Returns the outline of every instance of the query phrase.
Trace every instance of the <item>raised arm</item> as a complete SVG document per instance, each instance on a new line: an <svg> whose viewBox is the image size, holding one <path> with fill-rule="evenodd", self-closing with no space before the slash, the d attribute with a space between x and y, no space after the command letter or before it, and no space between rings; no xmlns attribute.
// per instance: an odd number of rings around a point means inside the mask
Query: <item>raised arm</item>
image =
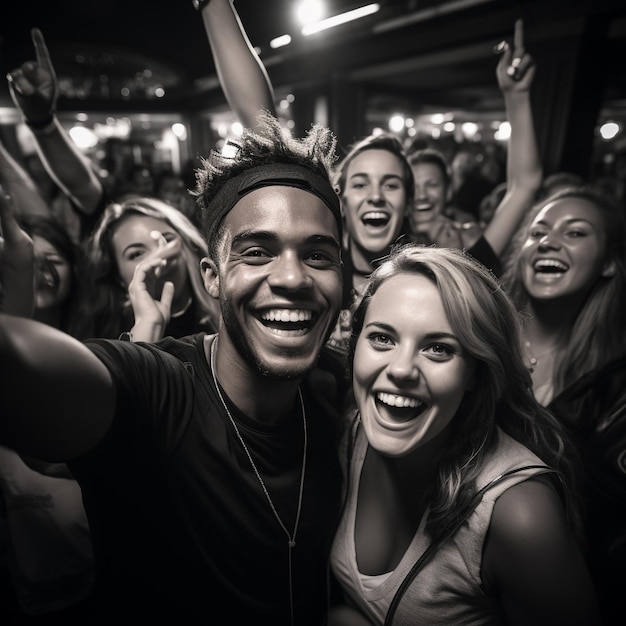
<svg viewBox="0 0 626 626"><path fill-rule="evenodd" d="M36 184L30 175L9 152L4 144L0 140L0 183L6 192L13 200L15 209L18 215L33 215L50 216L50 208L42 196Z"/></svg>
<svg viewBox="0 0 626 626"><path fill-rule="evenodd" d="M232 0L211 0L201 11L206 34L208 38L218 77L228 103L239 119L243 126L254 129L257 125L257 116L260 111L265 109L276 115L273 89L266 70L258 55L251 44L241 22Z"/></svg>
<svg viewBox="0 0 626 626"><path fill-rule="evenodd" d="M0 443L21 453L52 462L63 462L87 452L101 440L110 426L115 406L115 393L109 373L103 363L82 343L48 325L20 317L0 314Z"/></svg>
<svg viewBox="0 0 626 626"><path fill-rule="evenodd" d="M511 127L511 134L507 147L507 191L485 230L484 235L497 255L502 255L533 201L542 181L543 173L536 137L530 97L530 89L535 73L535 63L531 55L524 50L523 20L516 20L513 48L504 44L496 72L499 86L503 94L507 117Z"/></svg>
<svg viewBox="0 0 626 626"><path fill-rule="evenodd" d="M43 35L39 29L33 28L31 34L37 61L27 61L7 75L10 94L17 108L22 112L26 124L33 133L37 149L43 163L51 177L85 215L91 215L100 207L104 190L101 182L95 173L88 158L82 154L56 116L56 105L58 97L58 87L56 75Z"/></svg>
<svg viewBox="0 0 626 626"><path fill-rule="evenodd" d="M19 225L16 218L12 200L0 186L0 307L0 311L13 315L31 317L34 311L35 301L35 269L34 248L32 239Z"/></svg>

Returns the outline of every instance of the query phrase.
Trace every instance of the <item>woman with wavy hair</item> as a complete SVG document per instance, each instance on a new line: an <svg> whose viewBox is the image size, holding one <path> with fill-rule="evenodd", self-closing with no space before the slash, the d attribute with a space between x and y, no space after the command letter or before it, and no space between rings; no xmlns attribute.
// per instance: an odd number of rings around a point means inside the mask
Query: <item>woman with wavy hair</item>
<svg viewBox="0 0 626 626"><path fill-rule="evenodd" d="M572 430L581 449L585 463L584 482L589 563L605 615L605 623L612 624L626 609L622 591L626 583L626 371L626 225L623 210L617 201L599 188L584 185L565 188L538 202L514 242L503 278L504 284L524 316L522 347L536 398Z"/></svg>
<svg viewBox="0 0 626 626"><path fill-rule="evenodd" d="M82 324L76 334L83 340L90 337L117 338L123 333L129 333L133 340L155 341L164 336L179 337L204 330L208 332L216 332L219 313L216 302L205 290L201 276L200 261L207 253L207 243L199 230L180 211L164 202L150 197L133 197L121 202L108 205L86 244L85 258L82 270L84 281L80 319Z"/></svg>
<svg viewBox="0 0 626 626"><path fill-rule="evenodd" d="M520 324L514 305L489 271L461 250L410 245L399 247L373 273L354 315L351 352L354 409L347 412L349 418L342 453L346 466L346 501L331 555L332 572L343 590L345 605L334 607L329 624L453 624L560 623L588 625L599 623L596 599L583 556L582 526L577 495L578 456L565 428L535 400L519 342Z"/></svg>

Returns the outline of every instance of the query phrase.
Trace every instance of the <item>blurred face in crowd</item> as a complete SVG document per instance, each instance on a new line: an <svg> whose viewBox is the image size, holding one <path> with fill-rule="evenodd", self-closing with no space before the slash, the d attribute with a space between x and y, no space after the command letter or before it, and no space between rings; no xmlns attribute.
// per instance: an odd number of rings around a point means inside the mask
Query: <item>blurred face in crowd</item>
<svg viewBox="0 0 626 626"><path fill-rule="evenodd" d="M537 215L528 229L528 235L521 251L522 280L531 299L546 300L565 298L578 301L586 296L591 288L601 276L611 276L615 270L613 264L604 262L606 241L601 213L593 203L584 198L566 197L547 204Z"/></svg>
<svg viewBox="0 0 626 626"><path fill-rule="evenodd" d="M160 181L156 194L158 198L177 208L182 209L186 191L183 181L179 178L175 176L168 176Z"/></svg>
<svg viewBox="0 0 626 626"><path fill-rule="evenodd" d="M72 268L67 259L61 254L57 248L44 238L38 235L32 235L36 267L36 309L43 310L61 306L69 295L73 282Z"/></svg>
<svg viewBox="0 0 626 626"><path fill-rule="evenodd" d="M417 225L431 222L443 214L448 198L449 193L444 173L438 165L434 163L425 162L413 164L412 169L415 181L415 195L414 204L409 213L409 219L412 225Z"/></svg>
<svg viewBox="0 0 626 626"><path fill-rule="evenodd" d="M405 188L403 164L398 156L386 150L378 149L366 149L356 155L347 166L342 202L347 230L352 241L365 252L372 254L385 253L389 247L401 233L407 200Z"/></svg>

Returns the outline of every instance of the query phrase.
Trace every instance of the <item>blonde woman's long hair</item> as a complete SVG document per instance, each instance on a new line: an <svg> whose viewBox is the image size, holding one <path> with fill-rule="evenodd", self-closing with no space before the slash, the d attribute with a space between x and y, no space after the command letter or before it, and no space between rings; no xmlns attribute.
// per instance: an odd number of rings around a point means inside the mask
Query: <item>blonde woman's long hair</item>
<svg viewBox="0 0 626 626"><path fill-rule="evenodd" d="M451 526L467 505L476 491L476 480L488 454L494 448L496 426L527 447L547 464L558 471L568 487L564 494L573 529L582 543L582 525L580 517L580 504L576 498L576 477L580 470L579 459L576 449L561 423L534 399L530 375L524 364L520 345L521 321L514 305L493 274L461 250L406 244L394 248L388 258L372 274L362 297L354 312L351 351L352 358L369 303L381 284L397 274L413 274L425 276L437 286L449 322L462 345L476 362L476 383L472 391L467 391L456 418L455 435L439 466L438 483L434 486L427 531L433 536Z"/></svg>

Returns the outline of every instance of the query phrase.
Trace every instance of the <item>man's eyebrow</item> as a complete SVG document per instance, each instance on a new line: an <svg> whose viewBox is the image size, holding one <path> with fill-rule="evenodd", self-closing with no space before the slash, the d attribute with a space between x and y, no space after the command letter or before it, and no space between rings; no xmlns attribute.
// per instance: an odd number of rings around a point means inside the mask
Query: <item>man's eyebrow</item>
<svg viewBox="0 0 626 626"><path fill-rule="evenodd" d="M279 237L274 232L263 230L245 230L234 236L232 242L232 246L254 240L268 243L278 241ZM302 242L306 244L327 245L340 250L341 248L338 240L334 237L329 235L316 234L308 237Z"/></svg>
<svg viewBox="0 0 626 626"><path fill-rule="evenodd" d="M309 237L304 241L307 243L311 243L319 245L327 245L336 249L340 251L341 247L338 240L333 236L317 234Z"/></svg>
<svg viewBox="0 0 626 626"><path fill-rule="evenodd" d="M250 240L272 241L276 241L278 238L276 234L270 231L262 230L251 230L245 230L239 233L233 237L232 241L232 245L233 245Z"/></svg>

